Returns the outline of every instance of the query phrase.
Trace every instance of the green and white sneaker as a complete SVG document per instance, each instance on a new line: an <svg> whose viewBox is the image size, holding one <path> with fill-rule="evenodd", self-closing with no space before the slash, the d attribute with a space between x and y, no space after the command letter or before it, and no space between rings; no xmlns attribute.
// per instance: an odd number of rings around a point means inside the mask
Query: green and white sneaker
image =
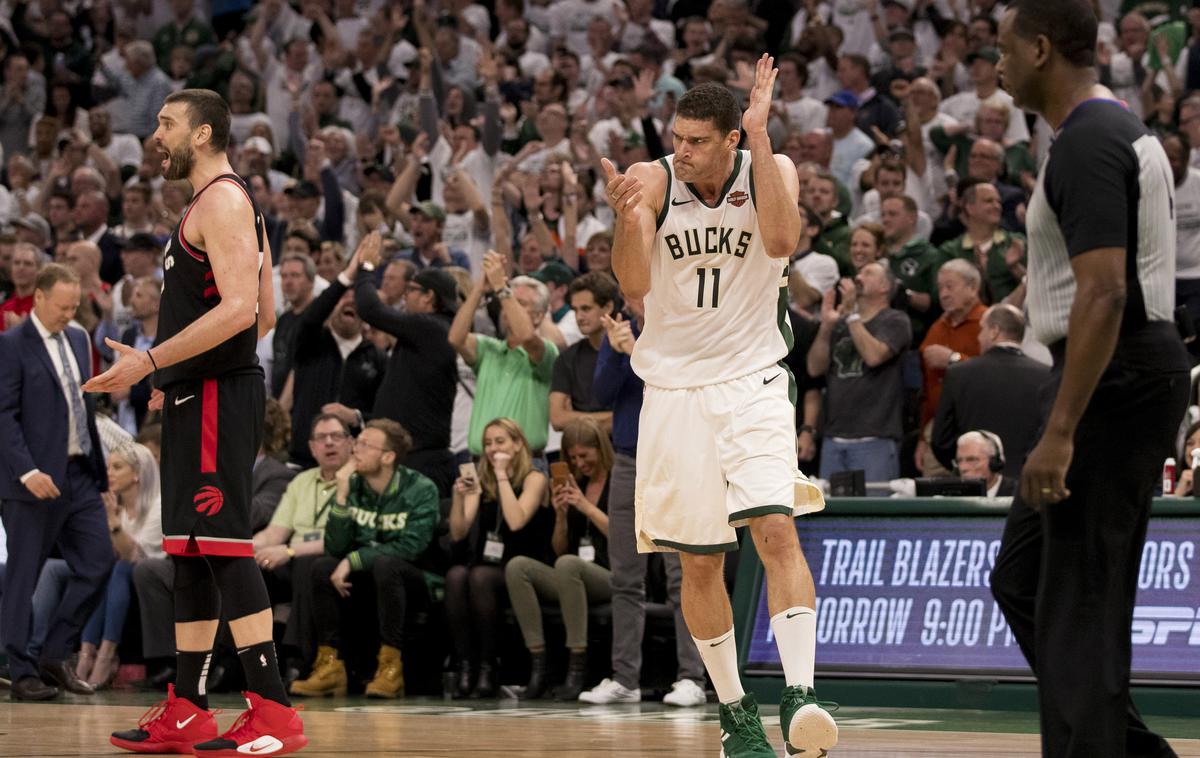
<svg viewBox="0 0 1200 758"><path fill-rule="evenodd" d="M719 708L719 718L721 730L721 758L776 758L776 753L767 740L764 728L758 713L758 706L753 694L746 694L739 702L728 705L722 703Z"/></svg>
<svg viewBox="0 0 1200 758"><path fill-rule="evenodd" d="M783 689L779 709L780 723L785 743L785 751L787 756L804 756L808 758L824 758L838 742L838 726L828 711L837 709L837 703L819 702L816 698L814 689L801 686L793 686Z"/></svg>

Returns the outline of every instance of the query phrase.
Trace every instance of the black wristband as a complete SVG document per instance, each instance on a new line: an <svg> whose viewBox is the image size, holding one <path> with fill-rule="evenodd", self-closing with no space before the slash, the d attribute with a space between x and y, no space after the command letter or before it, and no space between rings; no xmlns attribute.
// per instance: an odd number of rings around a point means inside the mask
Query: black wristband
<svg viewBox="0 0 1200 758"><path fill-rule="evenodd" d="M154 372L157 372L158 368L155 360L154 359L150 349L148 349L145 351L152 364Z"/></svg>

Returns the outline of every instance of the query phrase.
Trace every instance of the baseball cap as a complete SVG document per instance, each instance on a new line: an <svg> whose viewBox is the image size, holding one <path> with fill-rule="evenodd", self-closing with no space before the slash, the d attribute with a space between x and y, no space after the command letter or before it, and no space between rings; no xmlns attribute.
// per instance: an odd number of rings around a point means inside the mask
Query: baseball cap
<svg viewBox="0 0 1200 758"><path fill-rule="evenodd" d="M438 204L431 201L422 201L412 207L411 212L419 213L433 220L440 222L444 222L446 218L445 210Z"/></svg>
<svg viewBox="0 0 1200 758"><path fill-rule="evenodd" d="M273 152L270 143L264 138L260 136L253 136L246 140L242 146L242 150L253 150L266 155L272 155Z"/></svg>
<svg viewBox="0 0 1200 758"><path fill-rule="evenodd" d="M983 47L976 51L967 55L964 62L969 66L977 59L982 59L994 64L998 64L1000 57L998 50L993 47Z"/></svg>
<svg viewBox="0 0 1200 758"><path fill-rule="evenodd" d="M412 279L419 286L434 293L438 298L440 307L444 311L452 313L458 309L458 290L456 281L450 274L438 268L427 267L415 273Z"/></svg>
<svg viewBox="0 0 1200 758"><path fill-rule="evenodd" d="M317 198L321 195L320 191L316 184L309 180L300 180L293 183L284 189L284 194L287 195L300 198Z"/></svg>
<svg viewBox="0 0 1200 758"><path fill-rule="evenodd" d="M858 98L854 93L848 90L842 90L835 93L825 100L825 104L846 108L857 109L859 106Z"/></svg>
<svg viewBox="0 0 1200 758"><path fill-rule="evenodd" d="M556 261L551 261L546 263L538 270L530 274L531 277L546 284L553 284L558 286L569 285L578 275L564 264Z"/></svg>
<svg viewBox="0 0 1200 758"><path fill-rule="evenodd" d="M51 232L49 223L40 215L34 212L29 212L23 216L15 218L11 222L14 227L29 229L40 233L43 238L50 240Z"/></svg>
<svg viewBox="0 0 1200 758"><path fill-rule="evenodd" d="M162 244L157 236L144 232L140 232L132 235L123 245L123 249L134 251L148 251L156 253L162 250Z"/></svg>

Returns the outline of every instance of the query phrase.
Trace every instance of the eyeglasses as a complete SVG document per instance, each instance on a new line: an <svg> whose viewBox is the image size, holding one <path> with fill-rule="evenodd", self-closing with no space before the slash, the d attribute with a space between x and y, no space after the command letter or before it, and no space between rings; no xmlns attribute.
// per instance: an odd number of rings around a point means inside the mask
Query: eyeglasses
<svg viewBox="0 0 1200 758"><path fill-rule="evenodd" d="M428 291L420 285L413 283L408 283L405 288L407 292L415 292L422 293Z"/></svg>
<svg viewBox="0 0 1200 758"><path fill-rule="evenodd" d="M345 441L349 435L343 432L330 432L328 433L321 433L313 434L311 438L312 442L321 443L328 441L339 443Z"/></svg>
<svg viewBox="0 0 1200 758"><path fill-rule="evenodd" d="M954 459L954 462L959 465L968 464L976 464L984 462L986 459L979 456L965 456Z"/></svg>
<svg viewBox="0 0 1200 758"><path fill-rule="evenodd" d="M360 438L357 438L353 440L352 446L356 449L361 448L373 450L380 452L389 452L388 448L371 445Z"/></svg>

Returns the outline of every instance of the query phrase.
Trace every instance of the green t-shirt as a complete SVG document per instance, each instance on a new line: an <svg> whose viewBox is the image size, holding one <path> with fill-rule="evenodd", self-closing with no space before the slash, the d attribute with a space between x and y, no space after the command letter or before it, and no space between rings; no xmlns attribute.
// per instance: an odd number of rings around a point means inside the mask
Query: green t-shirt
<svg viewBox="0 0 1200 758"><path fill-rule="evenodd" d="M919 344L929 327L941 312L938 300L937 275L938 271L946 259L940 251L927 241L914 238L889 257L889 265L899 281L900 289L929 294L931 298L931 308L923 313L911 308L906 309L911 321L913 336L912 344Z"/></svg>
<svg viewBox="0 0 1200 758"><path fill-rule="evenodd" d="M1005 256L1015 240L1019 239L1024 243L1024 236L999 228L993 235L991 246L987 253L983 287L981 298L986 305L1000 302L1019 286L1020 282L1009 269ZM957 258L965 260L978 266L975 250L976 242L965 234L944 244L939 248L946 260ZM1022 264L1026 262L1027 256L1022 255Z"/></svg>
<svg viewBox="0 0 1200 758"><path fill-rule="evenodd" d="M813 249L817 252L831 256L837 262L840 276L845 277L853 277L856 273L850 261L849 248L851 232L846 216L835 210L833 218L824 224L821 232L813 242Z"/></svg>
<svg viewBox="0 0 1200 758"><path fill-rule="evenodd" d="M523 347L509 348L505 341L475 333L476 359L473 369L477 377L475 394L470 420L468 446L473 455L482 455L482 435L487 424L496 418L505 417L515 420L526 435L531 451L539 451L546 447L549 424L549 395L554 363L559 353L557 347L548 340L543 340L545 348L542 360L534 366Z"/></svg>

